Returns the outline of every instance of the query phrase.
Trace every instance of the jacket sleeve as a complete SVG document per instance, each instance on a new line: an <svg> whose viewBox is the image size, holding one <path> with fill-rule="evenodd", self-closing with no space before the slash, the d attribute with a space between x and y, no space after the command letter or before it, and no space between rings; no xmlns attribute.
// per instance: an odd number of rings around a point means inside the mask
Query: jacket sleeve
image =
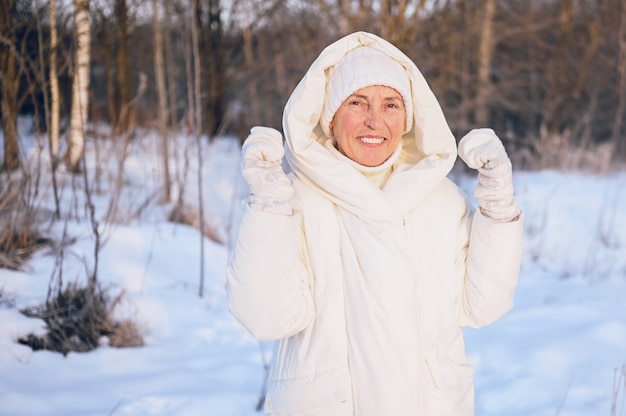
<svg viewBox="0 0 626 416"><path fill-rule="evenodd" d="M287 216L257 211L248 206L241 221L233 258L227 269L228 304L231 312L244 328L255 338L266 340L275 340L291 336L301 331L313 322L315 315L314 303L307 270L302 255L302 236L299 213Z"/></svg>
<svg viewBox="0 0 626 416"><path fill-rule="evenodd" d="M462 288L460 298L461 308L459 321L461 326L472 327L476 328L488 325L500 318L513 307L514 292L517 285L521 264L523 229L523 214L515 221L504 223L496 223L484 216L477 210L473 216L469 238L469 245L465 248L464 273Z"/></svg>

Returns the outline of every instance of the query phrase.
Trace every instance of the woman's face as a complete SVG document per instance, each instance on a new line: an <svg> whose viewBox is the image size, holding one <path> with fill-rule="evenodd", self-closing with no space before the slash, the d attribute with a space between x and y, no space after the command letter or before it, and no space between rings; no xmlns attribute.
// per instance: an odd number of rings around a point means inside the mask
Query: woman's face
<svg viewBox="0 0 626 416"><path fill-rule="evenodd" d="M347 157L362 165L371 167L381 165L392 155L401 139L405 128L405 106L401 95L394 89L386 86L374 85L357 90L343 102L335 114L330 126L337 143L338 150Z"/></svg>

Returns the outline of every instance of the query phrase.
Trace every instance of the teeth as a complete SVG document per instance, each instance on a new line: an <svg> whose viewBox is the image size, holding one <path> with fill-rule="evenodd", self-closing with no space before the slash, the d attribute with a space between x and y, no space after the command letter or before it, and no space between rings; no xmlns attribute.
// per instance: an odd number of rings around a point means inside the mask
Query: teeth
<svg viewBox="0 0 626 416"><path fill-rule="evenodd" d="M359 137L360 140L365 143L370 144L379 144L383 142L385 138L381 137Z"/></svg>

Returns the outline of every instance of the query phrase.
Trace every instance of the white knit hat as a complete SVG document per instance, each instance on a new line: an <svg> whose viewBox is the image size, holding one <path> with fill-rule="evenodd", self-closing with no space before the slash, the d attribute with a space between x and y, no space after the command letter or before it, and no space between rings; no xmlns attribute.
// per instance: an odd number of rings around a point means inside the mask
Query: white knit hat
<svg viewBox="0 0 626 416"><path fill-rule="evenodd" d="M402 96L406 112L406 126L404 134L412 128L413 116L411 86L407 72L402 65L383 53L375 49L367 47L360 47L345 55L331 70L327 78L325 100L320 122L322 128L327 137L331 137L330 123L342 103L352 94L359 89L374 85L381 85L393 88Z"/></svg>

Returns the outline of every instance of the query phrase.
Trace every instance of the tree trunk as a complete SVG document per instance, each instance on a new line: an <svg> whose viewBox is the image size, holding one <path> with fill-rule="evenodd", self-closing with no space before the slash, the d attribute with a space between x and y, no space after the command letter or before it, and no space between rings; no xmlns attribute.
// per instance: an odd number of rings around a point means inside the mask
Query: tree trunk
<svg viewBox="0 0 626 416"><path fill-rule="evenodd" d="M255 65L251 31L249 27L245 27L243 30L244 53L248 76L248 91L252 116L252 125L261 125L261 117L259 105L258 91L257 82L256 84L257 77L255 76L258 69Z"/></svg>
<svg viewBox="0 0 626 416"><path fill-rule="evenodd" d="M135 111L134 107L130 105L132 98L131 71L128 30L128 8L125 0L115 0L115 13L117 20L117 29L116 33L118 50L117 51L117 69L118 81L119 101L117 106L118 110L116 129L117 133L127 133L129 129L134 123Z"/></svg>
<svg viewBox="0 0 626 416"><path fill-rule="evenodd" d="M612 140L619 156L626 157L626 141L622 134L623 119L625 115L626 105L626 0L621 0L621 14L618 38L619 51L617 71L618 86L617 91L617 105L613 123L612 134Z"/></svg>
<svg viewBox="0 0 626 416"><path fill-rule="evenodd" d="M601 76L595 72L597 62L598 51L601 44L600 34L602 23L600 10L596 10L588 27L589 41L585 49L585 53L582 60L577 85L574 89L575 93L579 94L586 89L589 96L588 102L581 118L582 129L580 135L580 140L579 144L582 149L589 149L593 141L592 132L594 119L598 110L599 96L600 90L598 87L598 82ZM597 2L593 7L601 8L601 2Z"/></svg>
<svg viewBox="0 0 626 416"><path fill-rule="evenodd" d="M525 13L523 26L524 30L527 34L529 41L525 51L525 56L522 57L533 70L529 71L527 84L528 86L528 97L526 105L522 105L522 114L524 117L526 128L526 135L529 137L539 137L539 128L541 123L542 103L541 95L543 87L540 80L540 72L534 68L540 68L537 42L534 28L535 20L534 18L535 14L532 0L525 3Z"/></svg>
<svg viewBox="0 0 626 416"><path fill-rule="evenodd" d="M4 162L2 168L10 172L16 170L20 167L19 148L17 130L17 116L19 108L18 101L20 71L18 71L14 47L15 43L15 38L13 18L15 7L15 0L0 0L0 7L3 11L0 15L0 34L4 41L0 43L0 86L2 122L2 126L4 134Z"/></svg>
<svg viewBox="0 0 626 416"><path fill-rule="evenodd" d="M176 92L176 82L174 74L174 60L172 44L171 25L171 17L172 12L171 7L171 2L168 0L163 0L164 12L165 14L164 39L163 43L167 78L168 97L169 109L169 126L172 128L176 128L178 122Z"/></svg>
<svg viewBox="0 0 626 416"><path fill-rule="evenodd" d="M198 175L198 207L200 238L200 260L199 289L198 293L200 298L204 296L204 271L205 267L204 244L204 212L203 189L203 164L201 134L202 130L201 107L200 91L201 87L201 63L199 41L199 31L197 25L198 20L194 17L192 24L191 40L192 48L194 81L195 109L195 125L194 131L197 147ZM200 0L195 0L197 7Z"/></svg>
<svg viewBox="0 0 626 416"><path fill-rule="evenodd" d="M208 84L208 95L206 105L206 130L210 138L216 134L223 122L224 116L224 99L227 83L225 72L222 29L220 0L208 0L208 30L205 32L198 27L200 36L203 41L203 55L206 59L205 60L206 73L205 78Z"/></svg>
<svg viewBox="0 0 626 416"><path fill-rule="evenodd" d="M167 102L165 82L165 75L163 57L163 42L159 20L159 9L158 0L152 0L153 14L154 50L154 66L159 106L158 117L158 123L161 140L164 174L164 186L165 190L164 199L168 203L171 199L171 187L169 167L169 159L168 140L167 125L168 121L167 112Z"/></svg>
<svg viewBox="0 0 626 416"><path fill-rule="evenodd" d="M88 93L89 87L90 39L89 0L74 0L75 10L76 42L75 65L72 89L72 102L69 143L65 159L69 169L74 172L78 172L80 168L80 162L83 156L85 136L88 115L89 97Z"/></svg>
<svg viewBox="0 0 626 416"><path fill-rule="evenodd" d="M257 34L257 65L258 69L255 77L262 83L261 94L264 105L262 107L262 118L261 118L263 125L274 125L274 120L273 116L274 110L273 106L269 105L270 99L276 91L276 86L271 84L272 79L269 74L275 70L274 68L273 55L271 61L268 60L267 39L268 36L264 32Z"/></svg>
<svg viewBox="0 0 626 416"><path fill-rule="evenodd" d="M476 124L481 127L485 127L489 125L489 98L492 92L491 83L491 69L493 57L494 43L493 27L496 8L495 0L484 0L482 23L479 48L478 65L478 86L476 100Z"/></svg>
<svg viewBox="0 0 626 416"><path fill-rule="evenodd" d="M559 5L557 41L556 49L549 61L546 72L546 84L544 87L546 91L546 97L544 100L544 107L542 111L542 123L540 130L549 136L555 134L560 134L563 129L563 118L564 113L568 113L566 107L571 100L571 76L574 71L569 68L568 53L572 43L572 36L574 32L573 21L573 17L574 11L573 0L560 0Z"/></svg>
<svg viewBox="0 0 626 416"><path fill-rule="evenodd" d="M108 120L111 125L115 126L118 122L120 111L120 106L118 100L119 93L117 87L116 74L115 76L117 64L114 49L115 40L114 37L107 28L106 21L98 27L98 34L97 41L103 52L102 56L105 75L106 91L106 100Z"/></svg>
<svg viewBox="0 0 626 416"><path fill-rule="evenodd" d="M56 0L50 0L49 5L50 33L50 56L49 63L50 67L49 71L50 83L50 98L51 106L50 111L49 142L51 155L54 159L52 162L54 166L59 155L60 110L60 106L59 87L57 71L57 50L58 44L56 22Z"/></svg>
<svg viewBox="0 0 626 416"><path fill-rule="evenodd" d="M56 68L57 64L56 57L57 38L56 23L56 0L50 0L49 5L50 32L49 73L50 84L46 83L45 70L46 66L43 47L39 49L40 65L44 103L44 107L49 144L50 167L55 205L55 215L58 220L60 217L60 206L57 183L56 174L59 140L59 94L57 73ZM39 45L44 45L42 29L40 23L38 23L37 31ZM39 0L36 0L36 5L38 11L40 9Z"/></svg>
<svg viewBox="0 0 626 416"><path fill-rule="evenodd" d="M285 62L285 53L281 47L281 42L279 38L275 36L274 41L272 46L275 65L275 84L277 88L278 95L281 97L287 97L289 94L289 89L287 72Z"/></svg>

